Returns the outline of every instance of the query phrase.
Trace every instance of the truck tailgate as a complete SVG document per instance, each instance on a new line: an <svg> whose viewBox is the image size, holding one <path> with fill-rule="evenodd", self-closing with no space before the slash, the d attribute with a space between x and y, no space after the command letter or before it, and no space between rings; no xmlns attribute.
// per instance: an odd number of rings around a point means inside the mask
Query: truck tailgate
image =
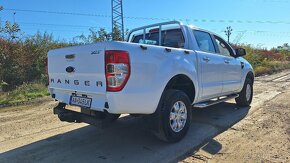
<svg viewBox="0 0 290 163"><path fill-rule="evenodd" d="M95 44L85 45L65 48L53 50L49 51L48 56L48 65L49 83L49 87L54 89L58 89L76 92L85 92L91 94L105 94L106 90L105 68L104 63L105 43L97 43Z"/></svg>

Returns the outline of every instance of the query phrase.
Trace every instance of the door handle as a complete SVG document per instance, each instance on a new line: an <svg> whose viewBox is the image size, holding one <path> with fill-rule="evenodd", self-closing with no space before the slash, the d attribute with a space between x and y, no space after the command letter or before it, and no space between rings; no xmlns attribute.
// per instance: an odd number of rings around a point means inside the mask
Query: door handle
<svg viewBox="0 0 290 163"><path fill-rule="evenodd" d="M226 59L224 61L227 65L228 63L229 65L230 61Z"/></svg>
<svg viewBox="0 0 290 163"><path fill-rule="evenodd" d="M203 59L205 62L209 62L210 60L210 58L208 57L203 57Z"/></svg>

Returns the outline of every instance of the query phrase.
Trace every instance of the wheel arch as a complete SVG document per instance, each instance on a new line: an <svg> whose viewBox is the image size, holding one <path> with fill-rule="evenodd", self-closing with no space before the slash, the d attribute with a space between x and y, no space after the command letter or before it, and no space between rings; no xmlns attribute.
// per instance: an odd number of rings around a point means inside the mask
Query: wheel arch
<svg viewBox="0 0 290 163"><path fill-rule="evenodd" d="M191 79L191 78L184 74L178 74L174 76L168 81L168 82L165 87L162 94L167 90L169 89L173 89L180 90L187 94L191 102L195 102L194 101L196 97L196 87L194 83Z"/></svg>
<svg viewBox="0 0 290 163"><path fill-rule="evenodd" d="M250 78L253 83L254 83L254 73L251 71L249 71L246 76L246 77L244 81L244 83L246 79L249 78Z"/></svg>

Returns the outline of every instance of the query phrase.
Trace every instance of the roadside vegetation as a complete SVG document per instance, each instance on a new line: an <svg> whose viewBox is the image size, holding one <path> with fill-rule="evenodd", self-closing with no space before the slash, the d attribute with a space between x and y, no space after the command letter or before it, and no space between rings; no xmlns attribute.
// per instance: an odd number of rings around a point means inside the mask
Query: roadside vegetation
<svg viewBox="0 0 290 163"><path fill-rule="evenodd" d="M38 32L34 35L30 36L25 36L18 24L7 22L4 24L0 24L0 105L28 101L39 97L48 96L47 85L46 63L46 56L48 51L52 49L70 46L104 41L117 40L121 40L120 30L114 29L113 34L108 32L104 29L94 30L90 28L90 34L86 36L87 35L76 36L73 41L55 40L52 34ZM250 45L242 45L234 45L241 47L246 48L248 54L245 57L253 66L257 75L268 74L276 72L285 69L290 68L290 48L288 44L284 44L283 46L271 49L271 50L256 48Z"/></svg>
<svg viewBox="0 0 290 163"><path fill-rule="evenodd" d="M21 85L10 91L0 93L0 105L7 104L11 104L24 102L29 101L36 98L47 96L49 95L47 87L42 83L28 83L30 84L25 83Z"/></svg>
<svg viewBox="0 0 290 163"><path fill-rule="evenodd" d="M245 57L252 65L255 71L256 76L275 73L285 69L289 69L290 67L290 47L286 42L284 45L279 47L270 49L271 50L256 48L250 45L244 45L242 44L237 46L245 48L247 52L247 54Z"/></svg>

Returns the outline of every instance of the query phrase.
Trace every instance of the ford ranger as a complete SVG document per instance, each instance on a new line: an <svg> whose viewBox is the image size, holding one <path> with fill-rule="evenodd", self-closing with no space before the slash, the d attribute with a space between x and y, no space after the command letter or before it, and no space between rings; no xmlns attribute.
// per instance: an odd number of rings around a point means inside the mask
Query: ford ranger
<svg viewBox="0 0 290 163"><path fill-rule="evenodd" d="M141 115L145 117L144 122L148 123L151 130L160 139L169 142L175 142L180 140L186 135L192 120L192 109L207 107L234 98L238 106L250 106L253 95L254 72L252 67L242 56L246 55L245 49L240 48L234 49L220 36L211 32L192 26L188 26L176 21L172 21L136 28L130 32L126 42L112 41L62 48L49 51L48 59L49 90L52 97L60 103L53 110L62 121L73 122L83 122L91 124L96 124L98 120L109 121L117 120L120 114ZM80 107L78 112L67 109L66 104Z"/></svg>

